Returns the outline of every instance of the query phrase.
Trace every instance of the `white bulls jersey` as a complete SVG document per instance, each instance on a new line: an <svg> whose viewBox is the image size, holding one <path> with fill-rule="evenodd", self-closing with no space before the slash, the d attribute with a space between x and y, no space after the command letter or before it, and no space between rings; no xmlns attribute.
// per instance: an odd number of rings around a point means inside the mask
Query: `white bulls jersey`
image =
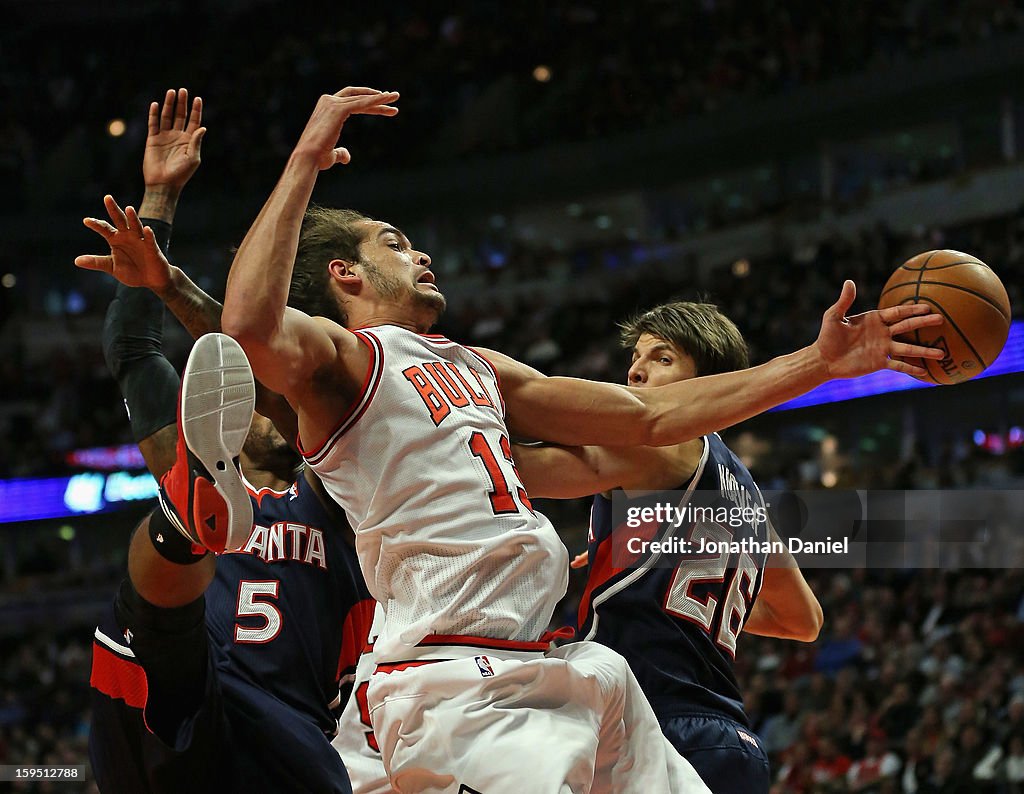
<svg viewBox="0 0 1024 794"><path fill-rule="evenodd" d="M331 744L341 757L348 773L353 794L396 794L389 781L371 722L367 695L370 680L376 666L376 660L373 647L384 624L385 616L379 602L375 607L372 625L357 664L351 691L338 723L338 732Z"/></svg>
<svg viewBox="0 0 1024 794"><path fill-rule="evenodd" d="M357 553L368 588L385 609L386 621L375 647L378 662L400 661L428 635L465 635L534 642L542 635L567 585L567 552L547 518L533 511L513 465L497 376L490 364L473 351L437 335L422 335L394 326L379 326L355 332L372 354L361 394L331 436L316 450L302 452L347 515L355 531Z"/></svg>

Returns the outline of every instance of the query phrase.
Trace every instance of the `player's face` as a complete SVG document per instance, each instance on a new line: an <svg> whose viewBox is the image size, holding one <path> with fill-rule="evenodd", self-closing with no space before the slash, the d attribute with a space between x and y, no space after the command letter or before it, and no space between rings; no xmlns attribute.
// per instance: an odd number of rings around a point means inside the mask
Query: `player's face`
<svg viewBox="0 0 1024 794"><path fill-rule="evenodd" d="M409 240L401 231L386 223L374 221L367 223L367 234L360 248L363 269L367 281L380 298L406 306L418 314L424 313L430 315L430 325L434 322L444 309L446 304L445 298L436 286L434 273L430 270L431 260L426 253L413 249Z"/></svg>
<svg viewBox="0 0 1024 794"><path fill-rule="evenodd" d="M638 387L651 387L664 385L695 377L696 367L693 358L665 340L644 332L639 338L633 349L633 359L627 375L628 385Z"/></svg>

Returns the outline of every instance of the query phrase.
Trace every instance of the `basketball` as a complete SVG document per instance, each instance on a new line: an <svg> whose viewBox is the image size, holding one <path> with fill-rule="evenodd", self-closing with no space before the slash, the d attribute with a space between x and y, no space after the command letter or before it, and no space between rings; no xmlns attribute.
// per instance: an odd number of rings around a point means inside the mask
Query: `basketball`
<svg viewBox="0 0 1024 794"><path fill-rule="evenodd" d="M933 250L916 255L899 267L886 283L880 295L879 309L914 302L927 303L946 320L942 325L918 330L907 341L942 349L946 355L940 360L923 360L930 381L942 385L951 385L971 379L985 370L999 355L1008 337L1011 313L1008 295L998 276L985 264L970 254L952 250Z"/></svg>

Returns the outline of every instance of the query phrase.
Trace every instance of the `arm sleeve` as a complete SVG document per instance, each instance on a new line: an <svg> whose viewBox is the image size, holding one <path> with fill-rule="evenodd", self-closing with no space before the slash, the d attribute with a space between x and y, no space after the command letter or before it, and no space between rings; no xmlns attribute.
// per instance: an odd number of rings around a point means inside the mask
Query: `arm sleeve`
<svg viewBox="0 0 1024 794"><path fill-rule="evenodd" d="M164 308L162 303L149 289L128 287L119 284L114 298L107 310L103 332L103 351L108 368L118 382L128 412L134 440L138 443L163 427L175 422L179 376L162 353ZM154 231L158 243L165 251L169 241L171 225L159 221L143 219Z"/></svg>

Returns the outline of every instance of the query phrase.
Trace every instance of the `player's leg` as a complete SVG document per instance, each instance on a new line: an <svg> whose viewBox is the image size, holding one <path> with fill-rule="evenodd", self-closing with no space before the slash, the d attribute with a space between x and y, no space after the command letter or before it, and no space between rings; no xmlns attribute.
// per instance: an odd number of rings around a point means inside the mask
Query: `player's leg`
<svg viewBox="0 0 1024 794"><path fill-rule="evenodd" d="M193 560L183 556L179 562L167 558L165 547L176 542L179 534L159 508L143 519L133 534L129 546L128 564L129 578L138 595L156 607L169 608L181 607L202 597L213 578L215 570L215 556L204 551L194 554L189 546L186 552Z"/></svg>
<svg viewBox="0 0 1024 794"><path fill-rule="evenodd" d="M481 656L436 662L385 672L376 672L369 683L368 704L375 735L393 788L402 794L467 794L474 791L490 794L567 794L591 790L600 725L595 712L582 699L573 697L574 677L565 662L544 660L539 653L529 662L501 659L481 649Z"/></svg>
<svg viewBox="0 0 1024 794"><path fill-rule="evenodd" d="M735 722L713 715L694 714L670 719L663 722L662 729L673 746L690 761L704 779L713 782L715 794L767 794L771 786L770 764L760 741L749 729Z"/></svg>
<svg viewBox="0 0 1024 794"><path fill-rule="evenodd" d="M250 532L253 508L236 463L251 420L256 391L250 368L237 343L221 333L201 337L194 346L184 370L178 403L176 456L173 465L161 479L160 506L136 530L129 549L129 576L122 584L115 603L116 616L123 635L146 674L149 690L145 708L147 723L166 744L173 746L178 731L198 710L206 697L209 653L205 621L205 592L215 573L215 558L208 550L222 550Z"/></svg>
<svg viewBox="0 0 1024 794"><path fill-rule="evenodd" d="M223 334L211 334L201 337L193 347L182 376L176 422L139 443L149 453L147 460L164 457L174 448L174 461L160 479L160 510L153 513L133 536L129 551L129 577L136 593L152 605L169 608L182 606L202 597L214 574L214 560L207 552L236 548L249 534L252 522L252 505L238 469L238 458L250 426L255 399L255 384L247 360L236 342Z"/></svg>
<svg viewBox="0 0 1024 794"><path fill-rule="evenodd" d="M600 715L600 730L592 794L659 791L674 794L710 794L708 786L692 765L675 750L664 736L648 701L625 659L609 648L593 642L578 642L557 649L548 654L549 659L562 659L569 664L576 679L576 691L589 700L592 709Z"/></svg>
<svg viewBox="0 0 1024 794"><path fill-rule="evenodd" d="M398 791L458 792L463 791L520 794L528 784L529 791L545 794L582 791L627 793L709 792L692 767L674 751L662 735L654 714L622 657L607 648L590 643L578 643L526 660L503 658L483 650L479 656L376 672L367 695L374 731L393 784ZM557 751L544 752L547 742L557 741Z"/></svg>
<svg viewBox="0 0 1024 794"><path fill-rule="evenodd" d="M136 575L152 589L161 580L176 588L164 605L153 604L138 592L130 576L121 583L110 612L96 628L91 676L93 721L90 737L90 756L98 779L111 791L174 791L197 790L193 784L196 776L211 768L202 779L211 783L222 778L218 761L225 734L218 682L209 651L203 593L212 575L213 557L207 554L192 565L173 564L155 552L149 526L163 514L159 509L138 526L131 543ZM146 569L160 569L159 576L147 576ZM175 529L165 526L164 531L177 534Z"/></svg>
<svg viewBox="0 0 1024 794"><path fill-rule="evenodd" d="M194 345L183 373L177 414L178 434L175 465L161 478L161 504L168 519L186 539L216 553L238 549L249 537L253 516L251 500L240 474L239 457L251 424L255 402L255 383L249 363L237 342L224 334L215 333L200 337Z"/></svg>

